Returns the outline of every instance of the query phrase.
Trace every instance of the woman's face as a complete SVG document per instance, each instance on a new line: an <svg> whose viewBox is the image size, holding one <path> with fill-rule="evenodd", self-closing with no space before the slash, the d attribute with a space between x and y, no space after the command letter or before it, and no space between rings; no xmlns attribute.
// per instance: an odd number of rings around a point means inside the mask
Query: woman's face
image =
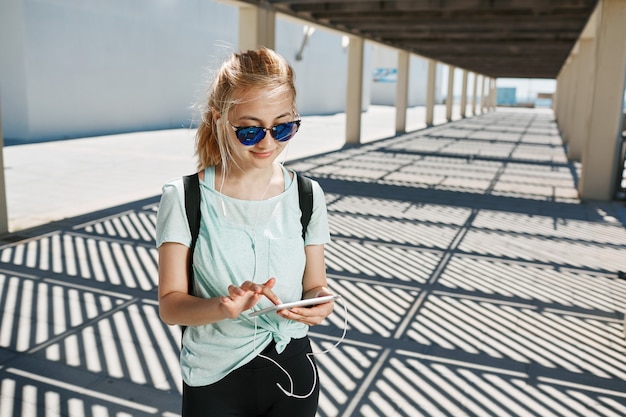
<svg viewBox="0 0 626 417"><path fill-rule="evenodd" d="M281 123L290 122L295 119L292 95L287 91L280 94L275 94L269 89L256 89L245 93L241 98L241 103L233 107L229 113L227 119L231 126L240 127L249 127L256 126L263 127L268 129ZM228 139L231 143L231 147L235 164L244 170L268 168L272 164L287 144L287 142L280 142L274 139L269 131L265 131L265 137L259 142L250 146L242 144L237 137L234 130L228 127Z"/></svg>

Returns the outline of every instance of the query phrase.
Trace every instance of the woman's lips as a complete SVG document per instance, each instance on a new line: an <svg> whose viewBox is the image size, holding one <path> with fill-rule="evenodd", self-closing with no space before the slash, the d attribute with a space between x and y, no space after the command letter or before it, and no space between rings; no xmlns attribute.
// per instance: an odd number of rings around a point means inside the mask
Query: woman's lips
<svg viewBox="0 0 626 417"><path fill-rule="evenodd" d="M275 151L270 151L260 152L257 151L253 152L253 155L258 158L267 158L272 156L274 152Z"/></svg>

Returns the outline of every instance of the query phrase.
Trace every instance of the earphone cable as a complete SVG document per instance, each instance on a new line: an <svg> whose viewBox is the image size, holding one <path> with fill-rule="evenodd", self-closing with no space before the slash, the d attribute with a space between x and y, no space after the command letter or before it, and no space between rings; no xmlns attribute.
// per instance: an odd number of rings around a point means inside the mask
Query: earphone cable
<svg viewBox="0 0 626 417"><path fill-rule="evenodd" d="M348 312L347 305L343 297L339 296L339 297L344 307L344 326L341 338L332 346L324 351L307 353L306 355L312 368L314 377L314 381L310 391L304 395L294 394L294 386L293 379L286 369L275 360L258 352L256 344L256 339L258 327L257 316L254 317L254 324L255 322L253 348L255 353L259 356L273 363L284 372L290 382L290 390L288 391L277 382L276 385L286 396L301 399L306 399L312 395L318 382L318 376L317 369L312 359L312 356L322 354L326 354L338 347L345 339L347 333L348 321Z"/></svg>

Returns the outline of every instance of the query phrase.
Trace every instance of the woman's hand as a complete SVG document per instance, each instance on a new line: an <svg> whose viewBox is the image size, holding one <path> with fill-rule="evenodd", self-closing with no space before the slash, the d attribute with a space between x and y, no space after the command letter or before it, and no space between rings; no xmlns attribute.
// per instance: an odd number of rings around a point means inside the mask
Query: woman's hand
<svg viewBox="0 0 626 417"><path fill-rule="evenodd" d="M334 309L334 301L331 301L309 307L296 307L289 309L285 309L277 311L277 314L284 318L303 323L310 326L318 325L322 323L324 319L332 313ZM326 287L321 287L314 291L310 291L305 295L304 299L324 296L333 295Z"/></svg>
<svg viewBox="0 0 626 417"><path fill-rule="evenodd" d="M280 304L280 299L272 290L276 282L276 278L271 278L264 284L258 284L250 281L246 281L239 287L231 284L228 288L229 295L220 297L220 308L226 318L235 319L243 312L255 306L263 295L275 304Z"/></svg>

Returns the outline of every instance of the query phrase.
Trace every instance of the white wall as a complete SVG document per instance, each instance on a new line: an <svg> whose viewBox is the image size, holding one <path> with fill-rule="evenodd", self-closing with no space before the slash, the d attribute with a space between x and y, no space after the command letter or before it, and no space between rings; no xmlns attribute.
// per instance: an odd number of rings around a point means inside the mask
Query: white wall
<svg viewBox="0 0 626 417"><path fill-rule="evenodd" d="M7 19L16 20L12 28L23 35L23 44L6 54L4 44L1 55L2 67L17 69L22 61L23 88L10 88L16 80L16 70L0 76L3 117L5 138L10 139L48 139L103 134L144 129L148 130L186 126L190 125L190 109L204 88L207 65L224 53L214 46L220 41L231 45L236 44L237 9L230 6L199 0L173 2L168 0L98 1L60 0L9 0L23 6L23 15L14 12ZM26 105L15 107L15 102Z"/></svg>
<svg viewBox="0 0 626 417"><path fill-rule="evenodd" d="M232 5L206 0L97 0L0 0L0 95L4 137L9 142L50 140L137 131L189 127L197 121L197 111L191 107L204 98L211 72L237 47L238 27L238 8ZM276 50L287 58L295 69L299 111L304 115L344 112L347 74L347 51L342 47L342 34L318 28L310 38L300 61L294 59L303 37L303 23L287 16L278 15L276 30ZM370 47L366 46L363 109L370 103Z"/></svg>
<svg viewBox="0 0 626 417"><path fill-rule="evenodd" d="M6 138L7 132L28 131L28 124L26 94L25 45L24 10L22 0L0 0L0 95L2 99L0 106L2 113L2 126Z"/></svg>

